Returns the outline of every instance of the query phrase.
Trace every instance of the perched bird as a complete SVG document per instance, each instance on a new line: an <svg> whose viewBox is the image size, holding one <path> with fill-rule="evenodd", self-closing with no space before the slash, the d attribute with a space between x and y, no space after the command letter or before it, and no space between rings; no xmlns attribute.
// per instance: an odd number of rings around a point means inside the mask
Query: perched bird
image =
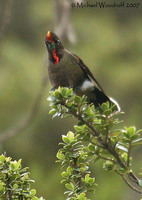
<svg viewBox="0 0 142 200"><path fill-rule="evenodd" d="M73 88L74 93L79 96L86 95L88 103L93 103L97 109L98 108L99 108L101 104L108 101L112 104L116 104L116 110L119 111L120 109L118 104L111 98L107 96L98 82L89 69L83 62L79 57L65 49L62 44L60 40L56 34L52 32L48 31L48 32L45 39L45 43L47 47L48 53L48 62L49 60L48 68L48 72L50 81L53 88L52 87L53 90L59 87L59 86Z"/></svg>

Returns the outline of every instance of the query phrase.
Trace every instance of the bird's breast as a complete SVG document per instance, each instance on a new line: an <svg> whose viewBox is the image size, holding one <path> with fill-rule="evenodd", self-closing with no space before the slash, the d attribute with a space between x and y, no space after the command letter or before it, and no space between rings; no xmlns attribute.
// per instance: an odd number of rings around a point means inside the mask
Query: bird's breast
<svg viewBox="0 0 142 200"><path fill-rule="evenodd" d="M73 59L68 56L66 56L62 58L58 64L49 63L48 71L49 75L49 78L52 85L55 88L60 87L58 86L65 87L70 87L74 88L82 83L85 78L84 76L84 72L82 70L78 65L79 64L75 63ZM83 88L85 87L86 83L83 87Z"/></svg>

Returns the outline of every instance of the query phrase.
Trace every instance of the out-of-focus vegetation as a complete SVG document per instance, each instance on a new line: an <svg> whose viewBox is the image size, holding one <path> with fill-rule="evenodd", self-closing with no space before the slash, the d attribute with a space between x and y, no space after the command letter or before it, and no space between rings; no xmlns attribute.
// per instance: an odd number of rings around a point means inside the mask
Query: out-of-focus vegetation
<svg viewBox="0 0 142 200"><path fill-rule="evenodd" d="M100 9L91 8L77 9L72 9L72 18L74 27L79 41L74 45L64 42L64 47L80 56L91 70L108 95L114 97L119 103L125 114L123 118L128 126L135 125L139 128L142 128L141 120L142 102L142 93L141 86L142 82L141 73L142 60L141 62L142 48L142 28L141 24L142 16L142 8L140 4L139 9L114 8ZM5 131L18 124L21 120L26 118L29 113L41 86L41 70L47 54L44 42L45 35L48 30L54 31L54 21L53 2L50 0L36 1L20 0L22 1L13 0L11 17L9 25L3 37L0 41L0 128L1 134ZM31 175L36 181L37 196L43 196L47 199L62 200L64 188L60 184L60 167L55 162L56 158L55 156L58 149L58 144L61 140L61 135L72 129L73 119L56 119L52 120L50 115L48 114L49 110L47 99L50 88L51 88L49 83L41 102L40 109L33 123L24 131L0 144L1 153L6 150L8 156L11 156L16 159L22 158L24 166L29 166L31 171ZM117 176L100 171L101 163L91 167L96 171L94 172L100 189L96 191L96 199L127 199L132 200L136 198L136 194L128 189ZM136 167L140 166L141 160L141 148L139 148L135 159ZM0 25L1 27L4 7L6 1L0 1ZM120 187L122 192L120 194ZM124 193L122 190L123 185Z"/></svg>
<svg viewBox="0 0 142 200"><path fill-rule="evenodd" d="M8 199L8 200L12 199L17 200L23 199L24 200L28 199L29 200L45 200L41 197L39 198L34 195L36 195L36 191L35 189L31 189L31 183L35 182L29 178L29 174L28 169L27 167L23 168L22 167L21 163L21 159L17 161L11 161L13 160L9 157L6 157L2 154L0 157L0 199L3 200Z"/></svg>

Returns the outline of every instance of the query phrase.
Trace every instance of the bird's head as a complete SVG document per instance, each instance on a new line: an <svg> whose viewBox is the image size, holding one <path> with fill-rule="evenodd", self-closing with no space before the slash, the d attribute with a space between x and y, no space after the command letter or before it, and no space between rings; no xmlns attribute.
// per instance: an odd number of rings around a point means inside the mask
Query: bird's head
<svg viewBox="0 0 142 200"><path fill-rule="evenodd" d="M53 52L51 51L55 49L57 51L64 48L63 47L63 46L60 40L56 34L52 32L48 31L45 39L45 43L49 52Z"/></svg>
<svg viewBox="0 0 142 200"><path fill-rule="evenodd" d="M55 33L48 31L48 32L45 39L45 44L46 44L49 55L49 60L55 64L58 64L60 60L61 60L63 56L63 52L64 48L60 40Z"/></svg>

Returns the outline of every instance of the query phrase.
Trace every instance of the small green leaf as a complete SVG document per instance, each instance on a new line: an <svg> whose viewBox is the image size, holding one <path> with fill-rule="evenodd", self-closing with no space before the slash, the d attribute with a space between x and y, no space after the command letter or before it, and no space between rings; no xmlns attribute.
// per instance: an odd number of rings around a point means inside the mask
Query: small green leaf
<svg viewBox="0 0 142 200"><path fill-rule="evenodd" d="M88 146L89 150L91 151L95 151L95 145L94 145L90 143Z"/></svg>
<svg viewBox="0 0 142 200"><path fill-rule="evenodd" d="M0 157L0 163L4 163L5 159L5 156L2 154Z"/></svg>
<svg viewBox="0 0 142 200"><path fill-rule="evenodd" d="M43 200L43 198L41 199L42 198L32 197L32 200Z"/></svg>
<svg viewBox="0 0 142 200"><path fill-rule="evenodd" d="M57 111L58 110L52 109L49 111L49 114L55 114Z"/></svg>
<svg viewBox="0 0 142 200"><path fill-rule="evenodd" d="M70 175L66 172L62 172L61 175L63 178L68 178L69 176Z"/></svg>
<svg viewBox="0 0 142 200"><path fill-rule="evenodd" d="M81 101L81 97L77 96L75 96L75 99L74 99L76 103L79 103Z"/></svg>
<svg viewBox="0 0 142 200"><path fill-rule="evenodd" d="M2 194L4 191L4 184L5 186L4 182L0 182L0 193Z"/></svg>
<svg viewBox="0 0 142 200"><path fill-rule="evenodd" d="M73 170L73 168L69 166L67 169L67 174L70 175L72 174Z"/></svg>
<svg viewBox="0 0 142 200"><path fill-rule="evenodd" d="M84 172L85 171L85 167L80 167L80 172Z"/></svg>
<svg viewBox="0 0 142 200"><path fill-rule="evenodd" d="M101 106L101 109L103 112L109 110L109 102L105 102L107 103L103 103Z"/></svg>
<svg viewBox="0 0 142 200"><path fill-rule="evenodd" d="M31 195L31 196L35 196L36 192L36 191L37 190L33 189L30 191Z"/></svg>
<svg viewBox="0 0 142 200"><path fill-rule="evenodd" d="M84 125L78 126L74 126L74 127L77 132L81 132L87 129L87 127L85 123Z"/></svg>
<svg viewBox="0 0 142 200"><path fill-rule="evenodd" d="M67 133L67 136L70 142L72 142L75 138L74 133L70 131Z"/></svg>
<svg viewBox="0 0 142 200"><path fill-rule="evenodd" d="M53 100L54 102L55 98L54 96L49 96L47 99L47 100L52 102Z"/></svg>
<svg viewBox="0 0 142 200"><path fill-rule="evenodd" d="M66 95L68 96L72 94L73 94L73 90L74 89L70 88L71 89L67 88Z"/></svg>
<svg viewBox="0 0 142 200"><path fill-rule="evenodd" d="M17 161L11 161L10 166L9 165L10 170L16 171L20 169L21 167L21 160Z"/></svg>
<svg viewBox="0 0 142 200"><path fill-rule="evenodd" d="M65 159L65 155L61 152L59 151L57 154L57 158L60 160L64 160Z"/></svg>
<svg viewBox="0 0 142 200"><path fill-rule="evenodd" d="M86 195L85 193L81 193L81 194L77 196L78 200L87 200Z"/></svg>
<svg viewBox="0 0 142 200"><path fill-rule="evenodd" d="M71 183L66 183L65 186L66 188L72 191L74 191L74 187L73 183L69 182Z"/></svg>
<svg viewBox="0 0 142 200"><path fill-rule="evenodd" d="M137 145L141 145L142 143L142 138L138 138L140 139L133 140L132 143L133 146Z"/></svg>
<svg viewBox="0 0 142 200"><path fill-rule="evenodd" d="M63 142L67 143L65 144L70 144L70 141L68 137L64 135L62 135L62 138Z"/></svg>
<svg viewBox="0 0 142 200"><path fill-rule="evenodd" d="M140 178L138 181L140 187L142 187L142 180Z"/></svg>
<svg viewBox="0 0 142 200"><path fill-rule="evenodd" d="M134 126L127 128L126 126L125 128L126 132L125 135L128 135L126 136L130 138L135 135L136 131L136 127Z"/></svg>
<svg viewBox="0 0 142 200"><path fill-rule="evenodd" d="M121 168L117 170L119 171L118 172L122 174L126 173L126 169L122 168Z"/></svg>
<svg viewBox="0 0 142 200"><path fill-rule="evenodd" d="M117 144L116 147L117 148L126 152L128 152L128 149L125 147L119 144Z"/></svg>
<svg viewBox="0 0 142 200"><path fill-rule="evenodd" d="M85 178L85 182L88 183L90 179L90 174L86 174Z"/></svg>
<svg viewBox="0 0 142 200"><path fill-rule="evenodd" d="M106 170L111 171L113 169L114 165L111 161L107 161L103 164L103 168Z"/></svg>
<svg viewBox="0 0 142 200"><path fill-rule="evenodd" d="M92 184L96 181L95 180L94 178L90 178L89 181L90 184Z"/></svg>
<svg viewBox="0 0 142 200"><path fill-rule="evenodd" d="M42 197L41 197L37 200L46 200ZM35 200L36 200L36 199L35 198Z"/></svg>
<svg viewBox="0 0 142 200"><path fill-rule="evenodd" d="M128 158L128 154L127 153L123 153L121 156L124 160L126 162Z"/></svg>
<svg viewBox="0 0 142 200"><path fill-rule="evenodd" d="M59 87L56 91L55 89L54 96L59 97L61 93L60 89ZM55 98L56 97L52 98L55 99Z"/></svg>

